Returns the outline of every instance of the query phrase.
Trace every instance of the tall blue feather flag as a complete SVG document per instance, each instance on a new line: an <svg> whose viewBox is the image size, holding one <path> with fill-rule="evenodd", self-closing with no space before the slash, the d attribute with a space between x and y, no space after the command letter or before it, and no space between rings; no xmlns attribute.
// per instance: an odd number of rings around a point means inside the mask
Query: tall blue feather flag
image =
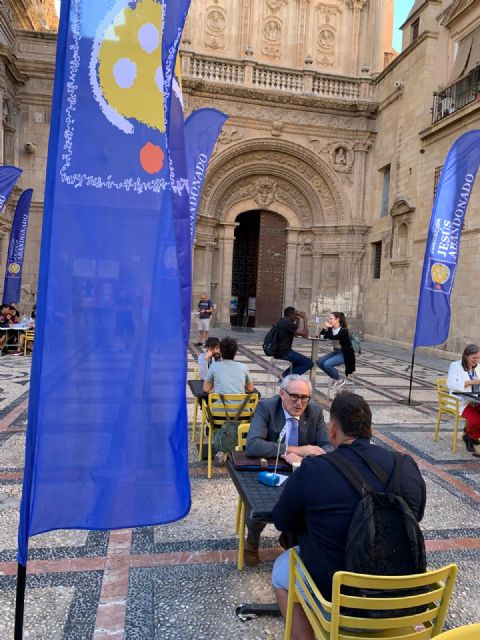
<svg viewBox="0 0 480 640"><path fill-rule="evenodd" d="M189 1L185 0L63 0L60 19L41 253L36 328L28 420L25 471L19 532L19 563L26 564L29 536L58 528L112 529L170 522L185 516L190 507L187 449L186 376L186 343L179 329L184 313L181 287L186 285L178 269L179 241L176 216L182 217L172 206L169 115L174 63Z"/></svg>
<svg viewBox="0 0 480 640"><path fill-rule="evenodd" d="M459 254L461 234L467 209L480 161L480 130L472 130L459 137L451 147L442 170L433 207L427 240L420 289L414 345L414 349L418 346L440 345L447 340L450 326L450 298L453 287Z"/></svg>
<svg viewBox="0 0 480 640"><path fill-rule="evenodd" d="M20 301L21 285L23 269L23 265L26 243L30 206L33 193L33 189L28 189L23 192L20 197L17 204L10 235L5 276L3 295L3 304L17 303Z"/></svg>
<svg viewBox="0 0 480 640"><path fill-rule="evenodd" d="M203 185L211 155L219 134L228 116L219 110L207 108L194 111L185 121L185 135L188 154L189 201L190 217L190 233L193 242L196 223Z"/></svg>
<svg viewBox="0 0 480 640"><path fill-rule="evenodd" d="M16 167L8 165L0 166L0 213L3 211L5 204L17 181L22 172L22 170Z"/></svg>

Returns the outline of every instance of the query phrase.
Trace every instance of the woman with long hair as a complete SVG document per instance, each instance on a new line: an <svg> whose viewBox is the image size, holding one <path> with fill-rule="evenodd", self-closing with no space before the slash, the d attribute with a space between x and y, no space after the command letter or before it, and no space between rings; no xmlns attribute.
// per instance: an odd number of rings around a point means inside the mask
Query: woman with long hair
<svg viewBox="0 0 480 640"><path fill-rule="evenodd" d="M317 360L317 364L333 381L333 388L338 389L345 384L345 380L335 368L341 365L345 364L345 375L347 376L355 371L355 354L352 346L350 334L347 325L345 314L334 310L330 315L326 321L320 335L323 339L328 339L332 341L333 351Z"/></svg>
<svg viewBox="0 0 480 640"><path fill-rule="evenodd" d="M462 359L451 363L449 367L447 385L451 391L457 391L478 393L480 389L480 347L475 344L470 344L465 347L462 355ZM466 420L466 425L463 437L467 451L480 455L480 405L469 400L468 397L455 395L459 402L459 409L461 414ZM477 396L478 401L480 402L480 398Z"/></svg>

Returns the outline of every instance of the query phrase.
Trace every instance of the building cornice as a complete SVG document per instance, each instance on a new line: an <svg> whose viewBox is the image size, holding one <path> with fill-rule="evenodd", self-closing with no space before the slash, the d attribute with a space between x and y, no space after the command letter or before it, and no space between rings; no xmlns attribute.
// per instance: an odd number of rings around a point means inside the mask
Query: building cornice
<svg viewBox="0 0 480 640"><path fill-rule="evenodd" d="M299 107L314 109L345 115L359 114L367 116L376 114L378 107L378 103L368 100L344 100L310 95L300 95L284 92L269 91L264 89L252 88L211 82L185 77L182 80L182 86L186 94L203 97L213 95L217 98L222 97L226 99L230 98L239 99L246 102L251 102L257 104Z"/></svg>
<svg viewBox="0 0 480 640"><path fill-rule="evenodd" d="M438 32L434 31L424 31L416 40L409 45L375 78L375 85L379 84L382 80L402 62L416 48L429 39L438 40Z"/></svg>

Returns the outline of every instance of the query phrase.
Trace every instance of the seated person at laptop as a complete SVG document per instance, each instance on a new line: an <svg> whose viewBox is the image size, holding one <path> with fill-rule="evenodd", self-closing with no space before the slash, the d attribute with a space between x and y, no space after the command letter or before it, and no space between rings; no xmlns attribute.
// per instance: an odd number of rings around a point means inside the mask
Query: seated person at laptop
<svg viewBox="0 0 480 640"><path fill-rule="evenodd" d="M247 437L246 454L253 457L276 457L278 449L283 458L290 463L302 461L304 457L321 455L332 448L328 443L327 429L321 406L311 401L312 389L310 382L299 375L294 374L285 377L282 381L279 395L260 401L255 411ZM255 566L259 561L258 551L261 532L265 529L266 523L246 517L247 535L245 546L245 563L249 566ZM278 444L279 435L287 423L286 441Z"/></svg>
<svg viewBox="0 0 480 640"><path fill-rule="evenodd" d="M480 358L480 347L475 344L470 344L465 347L461 360L452 362L449 367L447 384L450 391L472 392L478 392L480 389ZM480 454L480 405L476 403L470 402L468 398L457 395L453 396L459 400L459 411L466 421L466 425L463 438L468 452Z"/></svg>
<svg viewBox="0 0 480 640"><path fill-rule="evenodd" d="M0 326L4 327L4 328L18 323L19 319L17 316L17 310L13 307L11 305L3 304L1 309L0 320ZM0 335L0 349L2 349L2 355L6 355L6 350L3 348L6 347L7 343L12 343L16 338L15 332L6 331L2 331Z"/></svg>

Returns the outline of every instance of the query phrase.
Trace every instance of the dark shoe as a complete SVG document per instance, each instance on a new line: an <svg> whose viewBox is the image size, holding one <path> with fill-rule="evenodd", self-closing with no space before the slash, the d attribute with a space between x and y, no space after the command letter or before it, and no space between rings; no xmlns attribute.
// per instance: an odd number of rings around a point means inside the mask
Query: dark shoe
<svg viewBox="0 0 480 640"><path fill-rule="evenodd" d="M258 548L247 540L245 543L244 554L244 558L245 564L249 567L254 567L258 565L259 561L259 555Z"/></svg>
<svg viewBox="0 0 480 640"><path fill-rule="evenodd" d="M462 439L464 442L466 446L467 451L472 453L475 452L474 442L475 442L473 439L468 436L468 434L464 433L462 437Z"/></svg>

